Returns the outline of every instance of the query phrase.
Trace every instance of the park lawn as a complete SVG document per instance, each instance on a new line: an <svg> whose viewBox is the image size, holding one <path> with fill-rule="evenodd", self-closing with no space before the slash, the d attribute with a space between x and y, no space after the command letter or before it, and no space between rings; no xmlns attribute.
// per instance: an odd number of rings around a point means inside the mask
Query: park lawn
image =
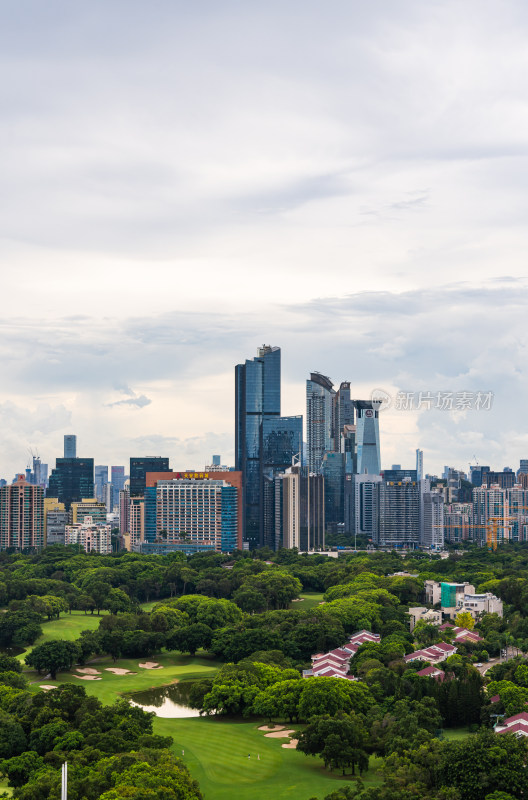
<svg viewBox="0 0 528 800"><path fill-rule="evenodd" d="M442 730L442 738L447 741L459 741L465 739L474 734L469 731L467 725L462 727L452 728L446 728Z"/></svg>
<svg viewBox="0 0 528 800"><path fill-rule="evenodd" d="M19 660L23 660L32 650L36 646L52 640L58 639L70 641L78 639L82 631L87 630L93 630L98 629L101 617L96 614L86 614L81 611L72 611L72 613L67 613L62 615L57 619L42 621L42 625L43 633L33 645L26 648L23 653L18 656ZM107 614L104 610L101 614Z"/></svg>
<svg viewBox="0 0 528 800"><path fill-rule="evenodd" d="M194 778L198 781L205 800L241 800L307 800L315 796L321 798L338 787L354 781L350 774L342 778L339 770L333 773L324 769L321 759L309 757L293 749L286 749L281 746L286 740L268 738L257 728L266 722L241 722L223 718L154 719L154 732L173 737L175 754L185 762ZM363 777L366 787L378 785L382 779L378 771L382 760L371 757L371 767ZM295 729L294 724L285 729Z"/></svg>
<svg viewBox="0 0 528 800"><path fill-rule="evenodd" d="M298 601L293 601L290 605L290 609L299 610L309 610L319 605L323 600L323 593L313 592L301 592Z"/></svg>
<svg viewBox="0 0 528 800"><path fill-rule="evenodd" d="M143 611L151 611L155 605L157 605L162 600L159 599L151 601L142 603L141 602L140 606Z"/></svg>
<svg viewBox="0 0 528 800"><path fill-rule="evenodd" d="M88 694L96 696L105 704L111 704L121 695L138 692L184 680L200 679L214 675L221 664L205 655L192 657L175 653L164 653L147 658L119 659L115 662L109 657L94 658L86 665L101 672L100 681L83 680L77 677L75 669L70 672L59 672L56 679L46 679L33 671L28 671L27 676L37 691L39 684L50 685L58 685L68 683L83 686ZM107 666L127 669L137 674L126 676L117 675L106 671ZM164 668L151 670L138 668L138 664L149 661L159 663Z"/></svg>
<svg viewBox="0 0 528 800"><path fill-rule="evenodd" d="M7 795L11 797L13 793L13 788L9 787L7 778L1 778L0 781L0 793L3 792L7 793Z"/></svg>

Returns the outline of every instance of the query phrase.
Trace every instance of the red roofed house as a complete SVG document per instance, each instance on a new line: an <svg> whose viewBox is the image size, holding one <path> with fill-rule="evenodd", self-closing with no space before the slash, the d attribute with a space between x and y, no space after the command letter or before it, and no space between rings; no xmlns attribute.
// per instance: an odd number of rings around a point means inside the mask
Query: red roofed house
<svg viewBox="0 0 528 800"><path fill-rule="evenodd" d="M498 723L494 728L495 733L499 734L508 733L512 733L518 736L528 736L528 712L522 712L506 719L502 723Z"/></svg>

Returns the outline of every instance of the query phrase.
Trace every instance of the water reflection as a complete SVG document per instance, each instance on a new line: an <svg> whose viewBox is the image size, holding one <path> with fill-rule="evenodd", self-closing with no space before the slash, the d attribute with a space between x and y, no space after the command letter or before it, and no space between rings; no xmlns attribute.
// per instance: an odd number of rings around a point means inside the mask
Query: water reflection
<svg viewBox="0 0 528 800"><path fill-rule="evenodd" d="M200 716L199 710L192 708L188 705L189 694L194 682L192 681L188 681L164 687L160 687L133 694L130 701L132 705L139 706L145 711L155 713L157 717L166 718L187 718Z"/></svg>

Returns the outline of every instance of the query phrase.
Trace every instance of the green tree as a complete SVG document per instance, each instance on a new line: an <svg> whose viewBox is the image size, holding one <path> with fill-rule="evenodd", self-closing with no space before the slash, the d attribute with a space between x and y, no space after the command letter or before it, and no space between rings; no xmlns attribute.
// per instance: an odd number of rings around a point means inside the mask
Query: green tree
<svg viewBox="0 0 528 800"><path fill-rule="evenodd" d="M368 736L366 728L361 718L354 714L350 715L341 713L333 717L326 715L313 718L304 730L296 735L298 739L297 749L307 755L318 756L323 759L326 767L341 768L344 776L346 767L350 767L355 774L355 767L359 766L361 773L368 768L368 756L365 749Z"/></svg>
<svg viewBox="0 0 528 800"><path fill-rule="evenodd" d="M340 679L321 677L314 677L303 681L304 687L299 703L298 715L300 719L307 720L314 716L319 716L327 713L331 715L336 715L339 711L365 713L374 705L374 699L368 687L362 683Z"/></svg>
<svg viewBox="0 0 528 800"><path fill-rule="evenodd" d="M58 671L69 670L81 655L81 651L77 643L68 641L55 640L51 640L35 647L30 654L25 657L25 663L29 666L37 670L39 674L43 671L49 672L54 680Z"/></svg>
<svg viewBox="0 0 528 800"><path fill-rule="evenodd" d="M474 619L472 615L469 611L461 611L456 615L455 620L455 624L460 627L465 628L468 630L473 630L475 623Z"/></svg>

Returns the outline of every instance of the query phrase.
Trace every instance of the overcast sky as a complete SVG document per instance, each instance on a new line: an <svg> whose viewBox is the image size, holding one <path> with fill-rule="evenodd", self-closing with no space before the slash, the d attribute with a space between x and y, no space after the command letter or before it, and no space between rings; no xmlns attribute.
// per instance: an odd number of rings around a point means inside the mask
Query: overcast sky
<svg viewBox="0 0 528 800"><path fill-rule="evenodd" d="M351 383L356 397L368 397L373 389L397 392L494 392L492 410L388 410L381 415L382 465L414 466L414 449L423 447L426 472L478 461L500 469L528 456L526 408L528 153L528 4L522 0L388 0L266 1L93 0L89 3L21 0L3 4L0 14L0 203L1 290L0 477L25 468L30 447L53 466L65 432L78 434L78 453L104 464L127 464L130 455L169 455L174 468L202 468L214 452L233 464L234 364L253 356L261 343L282 346L283 414L305 413L304 382L313 369Z"/></svg>

